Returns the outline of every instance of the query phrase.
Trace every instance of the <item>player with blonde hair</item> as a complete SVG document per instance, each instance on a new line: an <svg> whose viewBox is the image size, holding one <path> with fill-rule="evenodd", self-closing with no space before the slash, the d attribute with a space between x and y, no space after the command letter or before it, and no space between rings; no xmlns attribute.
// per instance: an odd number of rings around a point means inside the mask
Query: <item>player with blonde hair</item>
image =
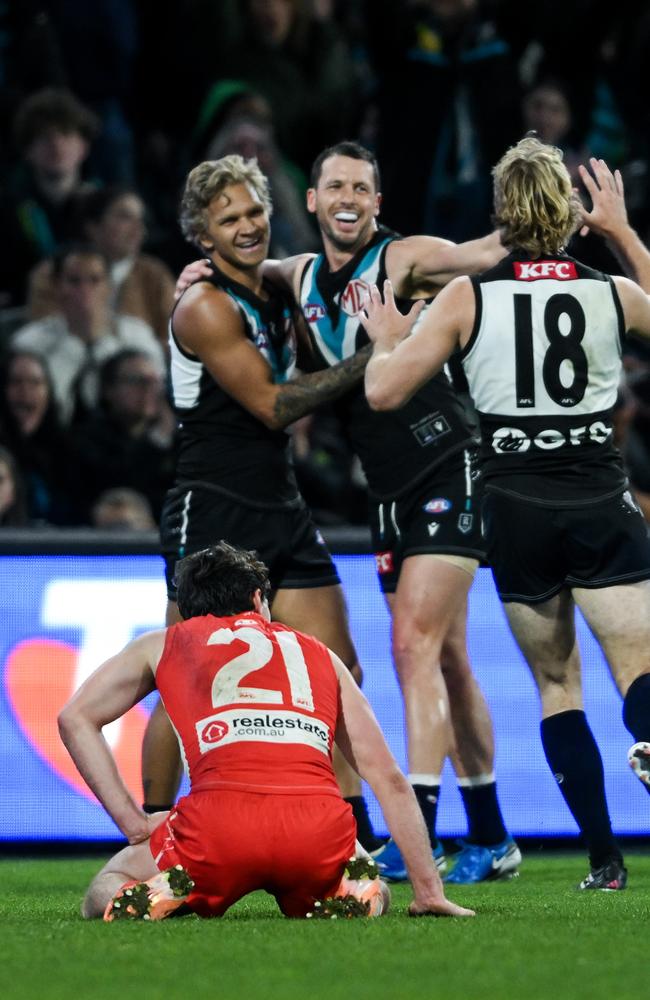
<svg viewBox="0 0 650 1000"><path fill-rule="evenodd" d="M489 561L511 628L539 688L542 707L541 735L547 761L588 846L591 870L579 886L583 889L619 890L625 888L628 875L613 835L607 806L601 756L583 710L575 615L577 605L600 644L623 700L623 720L637 742L630 752L631 763L646 783L650 780L650 547L646 524L630 493L620 456L612 442L612 414L622 369L621 344L628 332L650 338L650 299L633 281L590 270L563 250L579 219L569 177L558 150L527 137L506 153L494 171L496 216L511 253L493 269L473 278L461 277L448 284L405 340L412 322L395 310L390 284L385 284L385 304L375 286L363 321L375 346L365 379L370 406L383 410L401 406L458 349L481 424L483 473L486 493L483 512ZM603 233L623 231L621 254L639 260L646 290L650 291L648 256L621 226L611 226L625 212L620 174L612 175L603 161L592 161L593 177L581 170L595 208L581 219Z"/></svg>

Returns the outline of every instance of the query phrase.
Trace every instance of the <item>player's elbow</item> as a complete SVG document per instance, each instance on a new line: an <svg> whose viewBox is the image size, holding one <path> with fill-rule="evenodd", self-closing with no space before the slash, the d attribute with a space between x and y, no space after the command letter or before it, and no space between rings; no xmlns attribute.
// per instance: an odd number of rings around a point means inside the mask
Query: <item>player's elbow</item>
<svg viewBox="0 0 650 1000"><path fill-rule="evenodd" d="M386 386L378 385L366 387L366 395L368 403L371 409L377 411L387 411L395 409L400 406L401 402L399 395Z"/></svg>
<svg viewBox="0 0 650 1000"><path fill-rule="evenodd" d="M59 713L57 719L58 729L60 737L64 745L68 746L71 737L78 725L79 720L77 712L72 705L66 705Z"/></svg>

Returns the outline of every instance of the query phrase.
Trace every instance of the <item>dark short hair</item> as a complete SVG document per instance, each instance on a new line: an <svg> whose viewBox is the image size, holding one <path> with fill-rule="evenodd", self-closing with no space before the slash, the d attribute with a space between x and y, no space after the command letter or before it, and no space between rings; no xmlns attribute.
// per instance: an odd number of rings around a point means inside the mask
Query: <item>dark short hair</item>
<svg viewBox="0 0 650 1000"><path fill-rule="evenodd" d="M105 360L101 366L99 376L99 397L103 400L106 390L121 379L121 370L123 365L135 359L138 360L144 359L150 363L152 360L151 355L143 350L135 348L125 348L112 355Z"/></svg>
<svg viewBox="0 0 650 1000"><path fill-rule="evenodd" d="M126 184L112 184L104 187L91 189L83 194L79 199L77 207L77 215L80 231L87 222L99 223L114 203L124 197L133 196L142 201L142 197L136 189Z"/></svg>
<svg viewBox="0 0 650 1000"><path fill-rule="evenodd" d="M310 183L311 187L316 188L320 178L324 161L336 155L364 161L372 166L376 191L380 191L380 175L377 161L373 153L358 142L345 140L324 149L316 158L311 168Z"/></svg>
<svg viewBox="0 0 650 1000"><path fill-rule="evenodd" d="M29 96L19 107L13 123L14 136L17 147L22 152L28 148L32 142L50 128L55 128L64 133L78 133L90 143L100 131L100 119L75 97L70 91L60 88L49 87L38 91Z"/></svg>
<svg viewBox="0 0 650 1000"><path fill-rule="evenodd" d="M270 587L267 566L257 558L257 552L237 548L222 540L220 542L184 558L177 563L175 573L178 609L183 619L206 615L225 616L253 610L254 606L253 598L255 591L259 589L264 597L269 597Z"/></svg>
<svg viewBox="0 0 650 1000"><path fill-rule="evenodd" d="M54 279L58 279L61 275L64 265L68 258L73 256L90 257L96 257L103 261L107 276L110 274L110 264L106 255L93 244L85 241L76 241L62 245L55 253L52 258L52 275Z"/></svg>

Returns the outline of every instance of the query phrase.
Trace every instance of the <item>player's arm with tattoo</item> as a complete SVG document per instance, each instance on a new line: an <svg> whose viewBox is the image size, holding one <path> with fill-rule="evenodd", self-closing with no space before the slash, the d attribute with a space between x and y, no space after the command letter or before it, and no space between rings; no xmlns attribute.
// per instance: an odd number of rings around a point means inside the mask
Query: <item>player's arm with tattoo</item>
<svg viewBox="0 0 650 1000"><path fill-rule="evenodd" d="M174 314L174 332L183 347L199 358L222 388L254 416L271 429L281 429L323 404L337 399L362 378L370 353L369 347L331 368L298 376L283 384L273 383L271 369L262 355L246 336L242 319L237 307L226 293L204 282L188 288Z"/></svg>

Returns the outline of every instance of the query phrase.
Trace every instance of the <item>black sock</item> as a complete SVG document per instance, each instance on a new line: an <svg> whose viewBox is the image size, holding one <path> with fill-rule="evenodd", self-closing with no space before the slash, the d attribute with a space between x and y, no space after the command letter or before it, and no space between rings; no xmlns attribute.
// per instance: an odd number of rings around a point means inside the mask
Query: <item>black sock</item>
<svg viewBox="0 0 650 1000"><path fill-rule="evenodd" d="M495 780L485 784L467 785L459 785L459 789L463 802L468 822L468 842L482 846L493 846L501 843L507 838L507 831L504 824L498 800Z"/></svg>
<svg viewBox="0 0 650 1000"><path fill-rule="evenodd" d="M384 842L385 838L379 838L374 832L367 808L367 805L362 795L345 797L345 801L351 805L357 828L357 838L364 848L370 852L378 849Z"/></svg>
<svg viewBox="0 0 650 1000"><path fill-rule="evenodd" d="M610 859L623 860L613 836L605 792L602 759L584 712L580 710L570 710L548 717L542 721L540 729L545 756L562 794L586 841L592 868L599 868Z"/></svg>
<svg viewBox="0 0 650 1000"><path fill-rule="evenodd" d="M440 794L440 784L427 785L423 784L412 784L412 786L426 824L429 834L430 842L433 848L437 845L438 841L436 833L437 811Z"/></svg>
<svg viewBox="0 0 650 1000"><path fill-rule="evenodd" d="M623 703L623 720L626 727L634 738L635 742L650 742L650 672L636 678L629 688Z"/></svg>
<svg viewBox="0 0 650 1000"><path fill-rule="evenodd" d="M162 805L152 804L143 803L142 807L144 812L148 814L152 814L161 811L169 811L173 808L173 804L166 804Z"/></svg>

